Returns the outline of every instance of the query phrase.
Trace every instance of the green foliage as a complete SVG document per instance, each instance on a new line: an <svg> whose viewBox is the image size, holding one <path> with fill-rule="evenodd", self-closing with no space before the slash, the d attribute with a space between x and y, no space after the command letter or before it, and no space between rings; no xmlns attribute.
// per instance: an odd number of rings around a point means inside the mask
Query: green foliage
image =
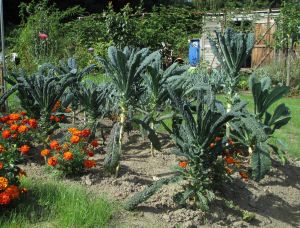
<svg viewBox="0 0 300 228"><path fill-rule="evenodd" d="M70 40L70 37L60 35L66 33L63 22L64 21L75 16L84 13L81 7L72 7L63 12L58 10L55 6L49 4L48 0L44 0L42 1L33 1L27 4L23 3L20 6L20 14L23 19L23 23L18 30L18 38L14 40L14 45L11 51L17 52L21 60L21 66L31 72L35 71L38 66L45 62L49 62L56 63L65 56L64 50L73 43L75 43L74 39ZM40 38L38 34L45 34L49 37L45 39Z"/></svg>
<svg viewBox="0 0 300 228"><path fill-rule="evenodd" d="M106 115L107 115L109 111L108 109L109 101L108 96L109 98L109 88L107 84L103 84L97 85L93 83L84 83L86 84L81 84L80 83L79 88L80 89L75 92L75 98L77 98L80 104L87 113L88 115L91 119L93 121L97 120L97 118L102 118Z"/></svg>
<svg viewBox="0 0 300 228"><path fill-rule="evenodd" d="M187 161L187 167L178 169L182 178L188 182L184 187L184 191L179 193L174 196L175 201L180 204L185 205L192 201L193 206L206 210L209 208L209 202L214 199L214 192L226 179L226 174L223 162L220 156L222 155L222 141L215 144L215 138L224 135L224 128L226 123L235 118L241 115L240 110L246 105L244 103L234 106L231 112L225 113L221 113L218 107L222 104L217 103L210 91L200 90L196 100L195 108L186 101L182 100L170 91L172 101L175 108L182 117L182 122L172 130L165 125L176 143L178 150L174 151L176 155L184 157ZM214 144L213 148L210 144Z"/></svg>
<svg viewBox="0 0 300 228"><path fill-rule="evenodd" d="M254 45L254 41L255 41L253 33L248 33L236 32L228 27L223 34L220 32L216 32L216 39L211 38L209 39L212 50L221 65L222 69L224 72L226 77L225 82L226 80L226 86L225 88L231 99L232 99L236 92L237 87L239 80L239 72L248 55L250 54L252 49Z"/></svg>
<svg viewBox="0 0 300 228"><path fill-rule="evenodd" d="M253 115L244 110L245 116L240 119L240 122L235 122L231 125L235 130L232 137L249 148L249 155L251 158L251 162L252 178L258 181L262 179L271 168L271 157L270 152L275 152L284 165L286 160L285 153L285 149L280 140L274 137L274 132L284 126L290 121L291 117L289 109L283 103L276 106L273 113L270 113L269 109L276 102L280 100L284 95L288 93L289 89L288 87L282 86L271 87L271 82L270 78L266 77L260 80L258 80L253 74L249 81L249 87L252 92L254 103L254 115Z"/></svg>
<svg viewBox="0 0 300 228"><path fill-rule="evenodd" d="M266 133L269 135L273 134L275 130L280 128L288 123L291 118L289 109L283 104L278 105L275 109L274 113L272 114L269 113L268 110L276 101L281 100L283 96L287 94L289 90L289 88L285 86L278 86L271 88L271 81L269 77L262 78L259 82L253 74L249 81L249 86L252 92L254 101L254 113L261 123L262 122L266 127L267 125L269 129L265 129Z"/></svg>
<svg viewBox="0 0 300 228"><path fill-rule="evenodd" d="M103 165L104 165L105 170L111 173L112 173L116 172L116 176L118 174L119 164L121 157L121 143L120 141L122 132L120 131L122 130L120 124L118 123L116 123L111 131L108 143L107 149L107 153L104 159Z"/></svg>
<svg viewBox="0 0 300 228"><path fill-rule="evenodd" d="M150 186L147 187L142 191L136 194L131 198L127 201L125 202L124 207L125 209L130 211L135 209L140 203L144 202L157 192L162 186L167 184L176 182L181 178L177 177L172 177L170 178L164 178L159 180L155 182Z"/></svg>
<svg viewBox="0 0 300 228"><path fill-rule="evenodd" d="M117 48L112 46L108 50L108 59L100 57L96 59L104 66L107 75L110 79L112 86L111 96L114 97L115 103L119 110L120 116L120 122L119 120L120 127L118 141L119 139L118 146L114 146L110 148L119 148L117 152L113 151L109 152L107 156L109 161L111 155L117 154L116 158L120 158L122 139L124 129L124 125L129 115L129 111L131 112L134 110L128 110L135 107L139 100L140 96L143 92L142 83L142 75L149 64L159 55L157 51L150 54L149 49L143 48L145 49L138 50L127 47L125 47L123 51L118 50ZM118 165L116 169L116 173L118 169Z"/></svg>

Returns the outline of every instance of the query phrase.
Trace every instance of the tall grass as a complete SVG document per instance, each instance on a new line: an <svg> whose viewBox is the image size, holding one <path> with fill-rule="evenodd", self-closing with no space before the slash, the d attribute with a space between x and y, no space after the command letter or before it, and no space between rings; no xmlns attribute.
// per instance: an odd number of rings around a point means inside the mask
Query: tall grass
<svg viewBox="0 0 300 228"><path fill-rule="evenodd" d="M25 179L22 184L29 190L22 198L21 201L4 211L0 211L0 228L13 227L81 227L106 227L116 208L104 197L95 197L95 195L89 193L82 187L71 185L67 185L62 183L51 181L43 181L39 180Z"/></svg>

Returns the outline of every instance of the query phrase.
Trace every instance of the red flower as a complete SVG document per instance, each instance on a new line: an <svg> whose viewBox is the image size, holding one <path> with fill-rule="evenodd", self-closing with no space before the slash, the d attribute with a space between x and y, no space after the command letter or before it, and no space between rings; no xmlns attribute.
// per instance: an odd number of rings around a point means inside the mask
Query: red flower
<svg viewBox="0 0 300 228"><path fill-rule="evenodd" d="M59 144L58 141L54 140L52 142L51 140L50 147L52 149L58 149L59 148Z"/></svg>
<svg viewBox="0 0 300 228"><path fill-rule="evenodd" d="M22 154L27 154L29 152L30 148L28 145L24 145L19 148L19 149Z"/></svg>
<svg viewBox="0 0 300 228"><path fill-rule="evenodd" d="M10 131L8 130L4 130L2 133L2 137L5 139L9 138L11 135Z"/></svg>
<svg viewBox="0 0 300 228"><path fill-rule="evenodd" d="M44 33L39 33L39 38L42 40L46 40L48 37L48 35Z"/></svg>
<svg viewBox="0 0 300 228"><path fill-rule="evenodd" d="M98 141L97 140L93 140L90 144L94 147L98 147L99 145Z"/></svg>
<svg viewBox="0 0 300 228"><path fill-rule="evenodd" d="M185 161L181 161L180 163L179 161L179 166L182 168L186 168L188 164L189 163Z"/></svg>
<svg viewBox="0 0 300 228"><path fill-rule="evenodd" d="M50 157L48 160L48 164L49 166L53 166L53 167L57 165L58 162L56 157Z"/></svg>
<svg viewBox="0 0 300 228"><path fill-rule="evenodd" d="M16 124L14 124L10 126L10 129L13 131L19 130L18 129L19 126Z"/></svg>
<svg viewBox="0 0 300 228"><path fill-rule="evenodd" d="M215 142L218 142L222 140L222 138L217 136L215 139Z"/></svg>
<svg viewBox="0 0 300 228"><path fill-rule="evenodd" d="M225 158L226 163L228 164L232 164L236 163L235 159L233 157L229 156Z"/></svg>
<svg viewBox="0 0 300 228"><path fill-rule="evenodd" d="M23 111L19 113L23 116L26 116L27 114L27 112Z"/></svg>
<svg viewBox="0 0 300 228"><path fill-rule="evenodd" d="M93 157L94 156L94 152L92 151L87 151L87 153L89 157Z"/></svg>
<svg viewBox="0 0 300 228"><path fill-rule="evenodd" d="M4 165L1 161L0 164L0 170L3 169Z"/></svg>
<svg viewBox="0 0 300 228"><path fill-rule="evenodd" d="M91 168L96 166L96 162L93 160L85 160L84 163L84 167L87 168Z"/></svg>
<svg viewBox="0 0 300 228"><path fill-rule="evenodd" d="M8 194L4 192L0 193L0 205L8 205L11 201L9 194Z"/></svg>
<svg viewBox="0 0 300 228"><path fill-rule="evenodd" d="M240 171L239 173L242 179L246 180L246 182L249 178L248 174L245 172Z"/></svg>
<svg viewBox="0 0 300 228"><path fill-rule="evenodd" d="M29 125L33 128L37 128L37 126L38 124L36 119L29 119L28 121Z"/></svg>
<svg viewBox="0 0 300 228"><path fill-rule="evenodd" d="M81 131L81 136L86 137L88 137L91 133L92 132L88 129L85 129Z"/></svg>
<svg viewBox="0 0 300 228"><path fill-rule="evenodd" d="M211 148L209 149L213 149L215 146L214 142L213 144L212 142L209 147Z"/></svg>

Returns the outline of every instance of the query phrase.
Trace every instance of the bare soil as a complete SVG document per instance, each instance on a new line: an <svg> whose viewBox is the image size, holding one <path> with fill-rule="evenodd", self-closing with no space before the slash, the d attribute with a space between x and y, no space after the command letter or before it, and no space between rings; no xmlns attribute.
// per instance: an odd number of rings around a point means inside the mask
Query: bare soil
<svg viewBox="0 0 300 228"><path fill-rule="evenodd" d="M112 219L109 227L204 227L296 227L300 227L300 161L291 160L285 167L274 161L274 167L269 175L258 184L252 181L244 182L239 178L235 178L234 183L228 188L224 189L224 194L242 209L254 213L255 218L249 222L243 221L240 211L227 208L222 202L216 202L209 213L205 213L187 208L181 208L173 203L172 196L180 189L180 185L171 185L163 187L160 191L144 203L139 206L135 212L128 212L121 209ZM166 136L162 136L163 151L157 152L155 157L150 156L150 145L148 141L144 141L135 131L129 137L124 147L124 153L122 158L120 174L118 178L111 177L104 173L102 166L104 155L95 155L98 166L90 172L80 177L62 180L65 182L73 182L85 186L88 190L97 194L105 194L115 202L123 203L127 199L137 192L142 190L159 178L165 177L172 174L171 168L178 163L176 156L170 153L173 146L170 141ZM47 176L42 166L36 163L29 161L25 167L29 177L38 178L42 178Z"/></svg>

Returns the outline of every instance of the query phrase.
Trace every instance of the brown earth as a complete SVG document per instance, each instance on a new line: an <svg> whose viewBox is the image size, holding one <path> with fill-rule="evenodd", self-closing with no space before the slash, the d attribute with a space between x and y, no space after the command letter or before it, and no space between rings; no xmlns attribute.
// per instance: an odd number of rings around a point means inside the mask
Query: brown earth
<svg viewBox="0 0 300 228"><path fill-rule="evenodd" d="M244 182L236 177L231 187L224 190L224 194L242 209L254 213L255 217L250 223L242 220L241 212L225 207L223 202L217 202L213 205L210 213L205 213L186 208L181 208L175 205L172 200L174 193L180 189L180 185L174 185L166 186L144 203L139 206L135 212L129 212L122 210L115 215L111 222L110 227L209 227L300 227L300 161L290 160L289 164L284 167L274 161L274 167L269 175L258 184L252 181ZM172 175L171 168L178 163L175 156L169 152L173 148L169 140L166 136L162 136L163 148L162 152L156 152L156 157L151 157L149 142L143 140L134 132L127 141L124 147L124 154L122 158L120 174L118 178L110 177L104 174L102 164L104 155L98 155L95 157L98 161L99 165L88 174L74 179L62 180L65 182L73 182L85 186L88 190L97 194L105 194L115 202L123 202L137 192L142 190L156 180L160 178ZM29 162L25 167L29 177L38 178L46 177L43 167L33 162Z"/></svg>

